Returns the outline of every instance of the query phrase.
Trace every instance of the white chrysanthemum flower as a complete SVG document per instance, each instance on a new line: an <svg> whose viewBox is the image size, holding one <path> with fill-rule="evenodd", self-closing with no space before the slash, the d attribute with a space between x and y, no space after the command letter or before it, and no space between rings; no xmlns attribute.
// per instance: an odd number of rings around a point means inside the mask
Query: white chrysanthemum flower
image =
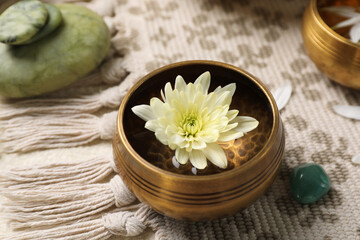
<svg viewBox="0 0 360 240"><path fill-rule="evenodd" d="M184 80L181 76L176 77L174 90L169 82L165 85L165 92L161 91L162 101L158 98L152 98L149 105L141 105L133 107L132 110L136 115L146 121L145 128L154 132L157 139L162 143L169 146L175 153L177 159L180 164L186 164L189 160L194 167L198 169L204 169L207 165L207 159L220 168L227 168L227 159L224 151L216 142L225 142L242 137L245 133L255 129L258 125L258 121L253 118L245 116L238 116L238 110L228 110L236 87L234 83L221 87L216 88L214 92L208 93L210 82L210 72L205 72L196 79L195 83L186 84Z"/></svg>
<svg viewBox="0 0 360 240"><path fill-rule="evenodd" d="M330 6L332 7L327 7L323 8L323 9L336 14L340 16L348 18L332 27L333 29L337 29L351 26L349 33L350 37L350 40L355 43L359 43L360 39L360 12L358 12L360 9L357 9L351 6Z"/></svg>

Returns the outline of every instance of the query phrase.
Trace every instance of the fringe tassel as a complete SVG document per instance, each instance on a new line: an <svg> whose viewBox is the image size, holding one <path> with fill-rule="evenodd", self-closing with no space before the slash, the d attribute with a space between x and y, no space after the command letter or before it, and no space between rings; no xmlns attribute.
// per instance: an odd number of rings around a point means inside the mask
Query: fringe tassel
<svg viewBox="0 0 360 240"><path fill-rule="evenodd" d="M123 80L124 80L129 73L123 66L124 59L121 57L114 58L110 57L102 63L100 67L95 70L87 76L79 80L67 87L69 89L76 88L80 88L97 85L104 83L111 85L119 84ZM113 55L113 54L110 49L108 55ZM61 93L61 90L57 91ZM53 93L54 96L57 93Z"/></svg>
<svg viewBox="0 0 360 240"><path fill-rule="evenodd" d="M54 114L68 114L70 115L84 113L94 113L103 107L116 108L120 105L122 99L130 87L130 86L119 85L109 88L99 93L71 98L42 98L23 100L12 102L4 103L0 105L0 120L6 120L17 116L24 115L45 114L43 115Z"/></svg>
<svg viewBox="0 0 360 240"><path fill-rule="evenodd" d="M147 227L149 227L156 231L155 239L160 240L167 239L162 235L156 233L160 232L153 226L157 225L164 224L163 217L153 211L150 207L142 203L136 206L139 209L134 212L132 211L125 211L118 209L102 215L98 214L85 218L80 221L73 221L66 225L44 229L38 229L27 232L23 232L20 234L15 234L11 236L4 236L0 239L9 240L23 240L27 239L52 240L54 239L59 240L70 240L74 239L81 240L96 240L100 239L104 240L114 236L125 236L127 237L136 236L144 232Z"/></svg>
<svg viewBox="0 0 360 240"><path fill-rule="evenodd" d="M37 165L29 167L16 168L5 172L0 172L0 187L4 188L29 189L36 187L47 185L72 185L84 183L98 183L111 175L116 170L113 161L111 161L112 157L96 157L83 162L65 163L57 163L45 165Z"/></svg>
<svg viewBox="0 0 360 240"><path fill-rule="evenodd" d="M76 221L86 217L100 213L115 206L120 207L133 203L136 199L132 193L127 188L118 175L115 175L109 183L79 184L61 184L37 186L25 189L21 188L1 188L3 196L11 201L4 203L4 216L10 221L10 225L13 229L34 228L40 228L46 226L55 226L60 224L64 224L70 221Z"/></svg>
<svg viewBox="0 0 360 240"><path fill-rule="evenodd" d="M155 231L155 239L164 240L167 236L164 232L165 218L154 211L145 203L133 204L136 198L126 187L120 177L116 175L107 183L97 183L112 174L115 169L114 162L109 161L110 157L97 157L83 162L64 164L39 165L29 168L17 168L0 174L0 192L9 200L4 205L4 216L10 220L10 227L17 231L11 234L0 235L0 239L13 240L37 239L42 240L68 240L72 239L87 240L108 239L114 235L123 236L136 236L142 233L148 226Z"/></svg>
<svg viewBox="0 0 360 240"><path fill-rule="evenodd" d="M60 226L46 229L27 231L28 232L22 231L21 234L17 233L0 236L4 240L27 240L31 239L42 240L71 240L75 239L80 240L97 240L102 239L104 240L109 238L113 235L102 225L101 216L97 215L83 220L79 222L73 222L67 225Z"/></svg>
<svg viewBox="0 0 360 240"><path fill-rule="evenodd" d="M62 148L74 147L90 143L97 139L111 140L115 132L117 112L113 112L107 113L100 118L92 114L60 115L44 115L24 116L5 121L0 121L3 131L0 137L2 144L3 151L8 153L17 152L25 152L39 149Z"/></svg>

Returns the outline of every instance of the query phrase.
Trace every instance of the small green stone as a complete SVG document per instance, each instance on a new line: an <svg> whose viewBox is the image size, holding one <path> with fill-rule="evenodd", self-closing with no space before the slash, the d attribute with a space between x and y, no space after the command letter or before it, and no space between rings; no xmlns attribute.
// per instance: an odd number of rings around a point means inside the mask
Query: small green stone
<svg viewBox="0 0 360 240"><path fill-rule="evenodd" d="M0 16L0 42L11 44L19 44L28 40L36 34L45 24L48 16L48 12L46 8L40 1L34 0L30 0L26 1L21 1L11 6L3 12Z"/></svg>
<svg viewBox="0 0 360 240"><path fill-rule="evenodd" d="M291 193L293 197L298 203L305 204L316 202L320 199L329 191L330 187L330 180L324 169L320 165L313 163L306 163L308 164L303 164L296 167L292 170L291 175Z"/></svg>
<svg viewBox="0 0 360 240"><path fill-rule="evenodd" d="M36 41L46 36L51 33L61 24L62 20L62 16L60 11L56 6L49 4L44 4L48 12L48 19L44 27L30 39L23 43L21 44L28 44Z"/></svg>

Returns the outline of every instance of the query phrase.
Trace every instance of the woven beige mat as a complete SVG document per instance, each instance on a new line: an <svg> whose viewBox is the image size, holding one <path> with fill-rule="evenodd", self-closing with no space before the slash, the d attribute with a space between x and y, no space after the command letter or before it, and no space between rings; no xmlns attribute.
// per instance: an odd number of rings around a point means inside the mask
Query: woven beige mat
<svg viewBox="0 0 360 240"><path fill-rule="evenodd" d="M302 15L307 1L299 0L184 0L180 1L168 0L116 0L115 14L121 16L132 40L126 48L131 57L134 68L145 73L163 65L181 60L204 59L223 61L245 69L263 81L272 90L286 82L291 82L294 92L288 104L281 114L286 130L286 149L284 161L278 177L266 194L245 210L226 218L208 222L189 223L173 220L159 215L158 220L161 224L162 237L170 239L353 239L360 239L360 165L355 165L350 161L353 156L360 153L360 122L343 118L332 111L331 106L338 104L360 105L360 93L340 86L328 80L315 66L304 52L301 34L301 25ZM332 186L330 192L318 202L306 205L297 204L290 196L289 179L291 168L304 162L314 162L322 165L329 175ZM46 156L54 162L79 153L83 154L98 149L110 148L109 142L102 142L83 147L63 150L51 150L20 155L4 154L0 160L0 167L12 165L33 163L35 158L42 158ZM148 233L144 238L153 238Z"/></svg>

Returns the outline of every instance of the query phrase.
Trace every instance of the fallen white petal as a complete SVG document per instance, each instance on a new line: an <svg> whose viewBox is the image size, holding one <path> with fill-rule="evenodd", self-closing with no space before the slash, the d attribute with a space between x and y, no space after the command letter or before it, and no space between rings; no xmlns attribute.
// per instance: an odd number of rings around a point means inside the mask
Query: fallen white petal
<svg viewBox="0 0 360 240"><path fill-rule="evenodd" d="M189 155L190 155L190 161L193 166L198 169L204 169L207 165L207 161L205 156L201 150L192 150Z"/></svg>
<svg viewBox="0 0 360 240"><path fill-rule="evenodd" d="M176 157L173 157L172 160L173 167L174 165L177 169L178 168L180 167L180 163L177 161Z"/></svg>
<svg viewBox="0 0 360 240"><path fill-rule="evenodd" d="M143 104L145 105L141 105L135 106L132 108L132 110L136 115L145 121L147 121L155 118L155 117L150 106Z"/></svg>
<svg viewBox="0 0 360 240"><path fill-rule="evenodd" d="M351 27L350 32L349 31L351 41L355 43L358 43L360 39L360 23L359 23L355 24L355 25Z"/></svg>
<svg viewBox="0 0 360 240"><path fill-rule="evenodd" d="M207 148L203 150L203 152L207 159L213 163L215 165L223 169L227 167L227 159L224 150L216 143L209 143L211 144L207 144Z"/></svg>
<svg viewBox="0 0 360 240"><path fill-rule="evenodd" d="M333 105L333 110L338 114L345 117L357 120L360 120L360 106L341 105L335 105L334 107Z"/></svg>
<svg viewBox="0 0 360 240"><path fill-rule="evenodd" d="M287 83L282 86L274 91L273 96L277 104L278 108L279 111L283 109L288 102L291 96L292 92L292 87L290 83Z"/></svg>
<svg viewBox="0 0 360 240"><path fill-rule="evenodd" d="M352 162L356 164L360 164L360 153L359 155L355 155L352 159Z"/></svg>

